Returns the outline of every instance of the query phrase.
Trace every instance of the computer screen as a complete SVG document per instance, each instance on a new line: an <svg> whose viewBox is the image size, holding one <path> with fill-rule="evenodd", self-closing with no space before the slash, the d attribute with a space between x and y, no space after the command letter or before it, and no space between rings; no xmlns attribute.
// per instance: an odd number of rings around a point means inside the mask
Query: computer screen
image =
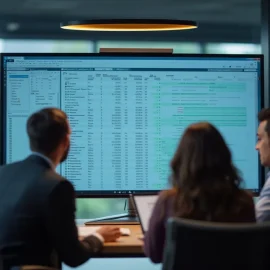
<svg viewBox="0 0 270 270"><path fill-rule="evenodd" d="M138 195L134 194L132 198L133 198L134 205L139 218L140 223L142 228L143 233L147 232L149 227L149 222L153 211L155 206L158 199L158 194L154 195Z"/></svg>
<svg viewBox="0 0 270 270"><path fill-rule="evenodd" d="M2 58L3 124L3 162L8 163L23 159L30 154L29 145L26 130L26 122L31 113L46 107L58 107L67 113L72 130L70 154L67 160L57 167L57 171L73 183L78 195L112 194L113 195L148 192L155 192L169 187L170 161L185 128L192 123L200 121L209 121L221 131L232 152L234 162L242 173L246 188L256 192L260 189L261 169L255 147L256 140L257 114L262 105L262 88L263 74L262 55L181 55L143 54L3 54Z"/></svg>

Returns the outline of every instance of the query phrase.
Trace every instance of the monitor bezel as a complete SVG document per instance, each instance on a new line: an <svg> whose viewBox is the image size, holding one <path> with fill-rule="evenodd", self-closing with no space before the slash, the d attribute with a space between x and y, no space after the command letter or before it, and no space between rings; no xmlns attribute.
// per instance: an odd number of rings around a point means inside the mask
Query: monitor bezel
<svg viewBox="0 0 270 270"><path fill-rule="evenodd" d="M167 53L160 53L152 52L154 53L134 52L135 53L127 52L103 52L99 53L1 53L1 62L0 66L1 72L1 88L0 95L1 109L0 126L2 127L2 131L0 134L0 140L1 144L0 151L0 165L5 165L5 153L6 133L3 132L6 128L6 96L4 82L5 82L4 73L4 57L25 57L29 56L36 57L41 57L45 56L52 57L102 57L106 56L117 57L162 57L171 58L175 57L192 58L228 58L232 59L237 58L256 58L260 59L260 94L259 98L258 111L264 108L265 101L264 86L264 56L261 54L185 54L175 53L177 54ZM142 190L114 191L110 190L106 191L76 191L76 198L83 198L100 197L107 198L118 197L129 198L130 195L152 195L157 193L161 190ZM258 190L250 190L254 196L257 196L260 192L265 181L265 169L260 163L259 155L258 154L259 173Z"/></svg>

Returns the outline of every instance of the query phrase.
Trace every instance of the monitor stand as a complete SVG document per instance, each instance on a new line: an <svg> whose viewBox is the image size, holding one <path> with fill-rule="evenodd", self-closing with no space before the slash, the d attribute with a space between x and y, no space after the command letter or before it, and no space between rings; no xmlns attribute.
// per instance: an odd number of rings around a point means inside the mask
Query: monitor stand
<svg viewBox="0 0 270 270"><path fill-rule="evenodd" d="M139 224L139 221L137 217L137 214L132 197L131 197L127 199L126 200L125 206L126 204L128 208L128 212L126 213L116 215L112 215L99 218L92 219L86 222L85 221L85 225L114 225L118 224L125 225L135 225Z"/></svg>

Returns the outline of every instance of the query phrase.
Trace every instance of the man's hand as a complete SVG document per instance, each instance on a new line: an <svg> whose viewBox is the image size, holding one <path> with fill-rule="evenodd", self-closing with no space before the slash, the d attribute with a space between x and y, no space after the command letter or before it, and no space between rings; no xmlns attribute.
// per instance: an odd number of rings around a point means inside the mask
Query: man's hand
<svg viewBox="0 0 270 270"><path fill-rule="evenodd" d="M103 226L99 230L95 231L100 234L104 239L105 242L112 242L117 240L121 235L120 228L116 227L107 226Z"/></svg>

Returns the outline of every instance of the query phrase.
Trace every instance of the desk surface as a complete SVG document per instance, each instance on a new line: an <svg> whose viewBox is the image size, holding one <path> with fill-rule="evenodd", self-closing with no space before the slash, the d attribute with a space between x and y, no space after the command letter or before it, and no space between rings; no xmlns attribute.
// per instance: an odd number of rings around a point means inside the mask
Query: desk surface
<svg viewBox="0 0 270 270"><path fill-rule="evenodd" d="M143 248L143 241L138 237L143 234L140 225L127 225L115 224L118 226L122 228L129 228L132 235L128 236L123 236L118 239L117 242L113 242L105 243L104 246L102 253L97 257L144 257Z"/></svg>

